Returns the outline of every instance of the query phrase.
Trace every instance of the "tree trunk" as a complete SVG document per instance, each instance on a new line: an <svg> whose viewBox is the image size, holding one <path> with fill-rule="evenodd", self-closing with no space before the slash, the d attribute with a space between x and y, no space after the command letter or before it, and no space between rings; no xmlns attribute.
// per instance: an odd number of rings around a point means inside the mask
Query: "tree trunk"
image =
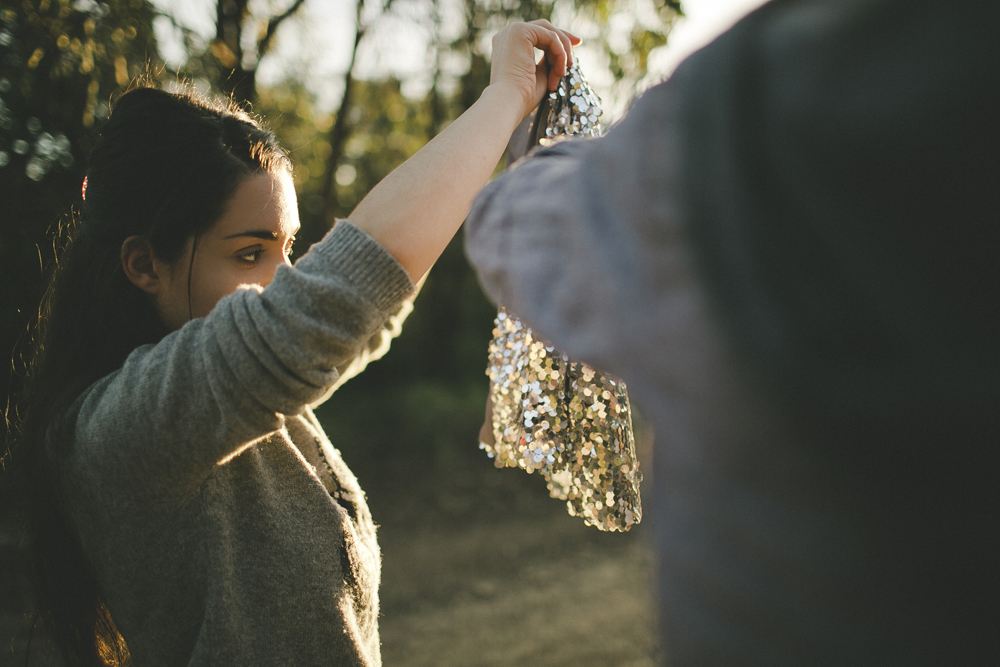
<svg viewBox="0 0 1000 667"><path fill-rule="evenodd" d="M217 7L216 38L211 47L213 54L224 72L219 85L229 97L242 106L246 107L254 102L256 97L255 69L246 70L243 65L244 55L241 43L243 24L248 12L248 0L218 0Z"/></svg>
<svg viewBox="0 0 1000 667"><path fill-rule="evenodd" d="M335 184L335 175L344 145L351 132L348 121L349 110L353 99L353 69L359 44L366 31L361 18L365 0L358 0L356 16L356 30L353 48L345 76L343 96L335 117L335 121L328 134L328 142L331 150L326 162L321 187L320 196L322 197L327 225L331 227L340 213Z"/></svg>
<svg viewBox="0 0 1000 667"><path fill-rule="evenodd" d="M431 122L427 132L427 141L431 140L441 130L446 118L445 102L438 88L441 74L441 56L443 49L440 35L441 21L439 9L439 0L434 0L433 7L433 37L434 61L431 87L429 97L429 103L431 118Z"/></svg>

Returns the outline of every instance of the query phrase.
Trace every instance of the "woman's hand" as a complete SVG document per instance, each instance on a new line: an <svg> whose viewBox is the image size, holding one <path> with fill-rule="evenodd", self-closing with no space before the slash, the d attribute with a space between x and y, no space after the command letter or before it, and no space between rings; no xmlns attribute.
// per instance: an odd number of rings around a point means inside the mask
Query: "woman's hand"
<svg viewBox="0 0 1000 667"><path fill-rule="evenodd" d="M572 64L572 45L579 44L581 39L570 33L556 28L546 20L538 20L527 23L511 23L492 38L493 47L490 86L510 89L510 94L523 101L523 111L519 117L527 116L538 104L547 90L555 90L561 77L565 75L567 67ZM542 50L544 55L540 62L536 63L535 49Z"/></svg>

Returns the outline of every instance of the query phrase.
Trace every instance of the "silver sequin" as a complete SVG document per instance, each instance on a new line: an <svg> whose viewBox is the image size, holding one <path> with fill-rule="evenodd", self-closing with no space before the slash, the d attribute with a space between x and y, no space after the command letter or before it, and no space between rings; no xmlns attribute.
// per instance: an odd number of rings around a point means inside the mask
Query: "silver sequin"
<svg viewBox="0 0 1000 667"><path fill-rule="evenodd" d="M546 146L570 137L600 137L601 128L599 120L602 113L600 99L585 80L579 68L578 61L574 61L568 70L566 76L562 78L556 90L549 93L550 111L544 137L540 140L540 144Z"/></svg>

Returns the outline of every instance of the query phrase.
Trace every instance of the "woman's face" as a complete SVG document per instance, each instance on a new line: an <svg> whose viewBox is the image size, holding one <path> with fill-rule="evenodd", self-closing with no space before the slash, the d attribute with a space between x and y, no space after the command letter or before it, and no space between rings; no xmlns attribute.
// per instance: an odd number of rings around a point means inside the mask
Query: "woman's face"
<svg viewBox="0 0 1000 667"><path fill-rule="evenodd" d="M272 280L279 265L290 264L288 258L294 237L300 226L295 192L290 174L282 170L276 175L262 174L247 177L237 188L229 200L221 217L205 232L189 240L185 251L177 261L162 266L157 270L163 283L155 298L160 317L171 331L178 329L190 319L206 316L221 298L246 285L264 287ZM190 273L190 302L188 290L189 269ZM191 263L192 246L194 246L194 259Z"/></svg>

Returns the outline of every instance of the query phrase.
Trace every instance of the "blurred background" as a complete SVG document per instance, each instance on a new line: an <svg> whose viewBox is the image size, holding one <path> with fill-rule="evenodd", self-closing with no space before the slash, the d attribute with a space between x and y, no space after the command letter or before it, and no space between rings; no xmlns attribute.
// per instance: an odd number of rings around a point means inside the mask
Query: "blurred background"
<svg viewBox="0 0 1000 667"><path fill-rule="evenodd" d="M273 128L292 158L303 226L293 252L300 254L350 211L372 186L472 104L488 82L490 37L509 21L547 18L585 39L576 52L587 77L604 101L605 126L621 115L641 90L664 79L680 60L762 0L661 0L88 0L3 0L0 4L0 343L4 414L4 452L16 434L16 400L23 377L22 351L53 255L53 233L78 203L90 145L116 96L141 76L167 88L186 86L236 99ZM461 232L431 272L402 333L387 356L342 388L316 413L368 494L383 548L382 621L383 658L386 665L653 665L657 655L650 581L652 564L642 525L627 534L604 534L567 515L561 502L548 498L543 479L512 470L498 471L476 445L488 383L484 372L495 307L485 299L463 255ZM31 597L23 576L24 536L4 508L10 503L0 474L0 666L60 664L32 619ZM651 434L637 414L636 426L648 495Z"/></svg>

